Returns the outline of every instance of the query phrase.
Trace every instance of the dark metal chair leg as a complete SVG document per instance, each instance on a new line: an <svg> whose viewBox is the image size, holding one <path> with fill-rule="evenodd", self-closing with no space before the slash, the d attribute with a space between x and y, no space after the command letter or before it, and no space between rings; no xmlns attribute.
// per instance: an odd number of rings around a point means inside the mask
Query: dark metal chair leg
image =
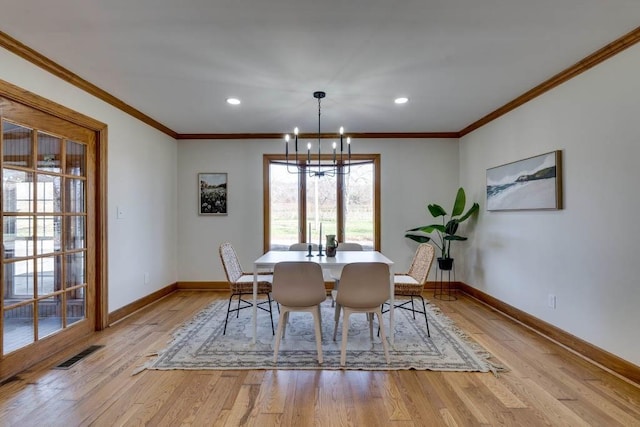
<svg viewBox="0 0 640 427"><path fill-rule="evenodd" d="M225 319L225 323L223 331L223 335L227 334L226 333L226 330L228 319L230 307L231 302L234 294L232 293L229 298L229 299L226 316Z"/></svg>
<svg viewBox="0 0 640 427"><path fill-rule="evenodd" d="M421 295L420 297L422 301L423 309L423 313L424 313L427 330L428 337L430 337L430 332L429 327L426 310L426 307L424 299Z"/></svg>
<svg viewBox="0 0 640 427"><path fill-rule="evenodd" d="M413 318L415 321L415 313L414 302L414 298L415 297L411 296L411 309L413 314Z"/></svg>
<svg viewBox="0 0 640 427"><path fill-rule="evenodd" d="M274 322L273 323L272 305L272 301L269 293L267 293L267 295L269 306L269 311L271 322L272 330L272 334L275 335Z"/></svg>

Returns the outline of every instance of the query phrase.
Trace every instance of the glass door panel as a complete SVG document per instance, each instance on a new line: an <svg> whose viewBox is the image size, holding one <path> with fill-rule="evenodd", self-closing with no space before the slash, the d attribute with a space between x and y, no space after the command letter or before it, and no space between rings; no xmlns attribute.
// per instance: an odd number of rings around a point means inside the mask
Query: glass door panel
<svg viewBox="0 0 640 427"><path fill-rule="evenodd" d="M29 216L3 216L3 237L4 259L20 258L34 255L34 236L33 217Z"/></svg>
<svg viewBox="0 0 640 427"><path fill-rule="evenodd" d="M38 339L41 339L62 329L63 327L62 295L58 295L47 298L41 299L38 302Z"/></svg>
<svg viewBox="0 0 640 427"><path fill-rule="evenodd" d="M72 213L80 213L84 212L86 208L85 195L84 180L79 179L65 178L65 212Z"/></svg>
<svg viewBox="0 0 640 427"><path fill-rule="evenodd" d="M38 297L54 293L62 290L62 283L61 279L62 275L61 262L61 256L57 256L53 257L45 257L37 259L37 269Z"/></svg>
<svg viewBox="0 0 640 427"><path fill-rule="evenodd" d="M5 293L4 297L5 305L9 306L27 299L31 299L35 297L34 275L34 268L33 259L18 261L5 264Z"/></svg>
<svg viewBox="0 0 640 427"><path fill-rule="evenodd" d="M4 310L3 337L3 353L6 354L10 353L34 342L35 332L35 325L33 311L33 303L18 307Z"/></svg>
<svg viewBox="0 0 640 427"><path fill-rule="evenodd" d="M65 288L67 289L81 285L85 284L85 261L83 252L74 253L66 255L66 265Z"/></svg>
<svg viewBox="0 0 640 427"><path fill-rule="evenodd" d="M14 124L5 120L2 124L3 156L3 164L7 166L32 167L33 148L32 139L33 131L31 129Z"/></svg>
<svg viewBox="0 0 640 427"><path fill-rule="evenodd" d="M3 169L3 209L5 213L13 212L28 213L32 213L34 208L34 195L33 174L25 171L7 169Z"/></svg>
<svg viewBox="0 0 640 427"><path fill-rule="evenodd" d="M61 153L62 139L40 132L38 132L38 145L37 168L42 171L46 171L58 173L62 172L61 167L62 164L61 159Z"/></svg>
<svg viewBox="0 0 640 427"><path fill-rule="evenodd" d="M77 322L83 319L86 315L86 303L85 296L84 287L82 287L65 293L66 307L66 320L67 326Z"/></svg>
<svg viewBox="0 0 640 427"><path fill-rule="evenodd" d="M83 144L71 141L67 141L66 148L66 159L65 157L66 174L78 176L86 176L86 146Z"/></svg>
<svg viewBox="0 0 640 427"><path fill-rule="evenodd" d="M55 176L39 173L37 175L37 183L36 192L37 196L36 203L36 211L39 213L56 213L61 212L61 184L62 178L59 176Z"/></svg>

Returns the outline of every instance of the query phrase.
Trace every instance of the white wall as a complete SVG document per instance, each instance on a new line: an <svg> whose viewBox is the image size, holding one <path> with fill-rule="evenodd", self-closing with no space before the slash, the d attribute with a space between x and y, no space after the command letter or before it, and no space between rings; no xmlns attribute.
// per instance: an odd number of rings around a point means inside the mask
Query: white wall
<svg viewBox="0 0 640 427"><path fill-rule="evenodd" d="M177 210L175 204L177 196L176 178L177 172L177 148L175 140L149 126L5 50L0 48L0 78L22 88L100 121L108 125L108 206L109 308L110 312L177 281L176 241L177 237ZM116 219L116 206L121 206L125 214L124 219ZM144 272L149 272L149 283L144 283Z"/></svg>
<svg viewBox="0 0 640 427"><path fill-rule="evenodd" d="M640 179L640 95L640 45L636 45L592 69L463 138L460 143L460 180L472 196L482 202L482 210L474 231L474 238L468 247L463 281L505 302L635 364L640 366L640 281L637 269L640 201L638 186ZM487 168L551 151L563 150L564 210L554 211L488 212L485 208L485 173ZM547 294L557 295L557 306L555 310L547 306Z"/></svg>
<svg viewBox="0 0 640 427"><path fill-rule="evenodd" d="M262 154L283 154L284 143L278 140L180 140L178 144L178 219L179 223L178 252L180 281L225 281L225 276L218 256L218 246L225 241L232 242L246 271L252 271L252 263L263 251L263 207ZM394 271L403 271L407 269L417 244L403 237L405 229L431 223L426 207L427 202L438 201L446 207L452 205L458 183L458 141L453 139L391 140L370 139L353 141L353 153L381 153L381 250L396 263ZM197 216L197 172L228 172L228 216Z"/></svg>

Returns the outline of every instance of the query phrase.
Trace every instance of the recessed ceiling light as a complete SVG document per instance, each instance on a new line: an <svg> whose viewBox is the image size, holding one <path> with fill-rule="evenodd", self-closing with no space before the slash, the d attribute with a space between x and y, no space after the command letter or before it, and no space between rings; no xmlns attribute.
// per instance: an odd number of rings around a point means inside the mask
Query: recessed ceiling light
<svg viewBox="0 0 640 427"><path fill-rule="evenodd" d="M393 101L397 104L403 104L408 102L408 98L406 97L400 97L398 98L397 98Z"/></svg>
<svg viewBox="0 0 640 427"><path fill-rule="evenodd" d="M242 102L239 99L235 98L228 98L227 97L226 102L232 105L238 105Z"/></svg>

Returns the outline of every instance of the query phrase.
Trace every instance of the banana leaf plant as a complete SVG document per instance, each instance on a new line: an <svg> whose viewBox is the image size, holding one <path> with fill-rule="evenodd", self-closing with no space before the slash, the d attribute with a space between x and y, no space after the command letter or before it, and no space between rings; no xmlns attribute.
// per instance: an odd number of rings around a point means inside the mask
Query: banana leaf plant
<svg viewBox="0 0 640 427"><path fill-rule="evenodd" d="M442 217L442 223L423 226L410 229L406 231L405 237L420 243L431 242L440 249L443 259L450 259L450 250L451 242L456 241L464 241L468 238L456 234L460 224L479 211L479 204L475 203L463 214L466 202L466 197L464 189L460 187L457 192L452 211L450 216L439 204L428 204L427 209L434 218ZM434 233L434 238L428 235Z"/></svg>

